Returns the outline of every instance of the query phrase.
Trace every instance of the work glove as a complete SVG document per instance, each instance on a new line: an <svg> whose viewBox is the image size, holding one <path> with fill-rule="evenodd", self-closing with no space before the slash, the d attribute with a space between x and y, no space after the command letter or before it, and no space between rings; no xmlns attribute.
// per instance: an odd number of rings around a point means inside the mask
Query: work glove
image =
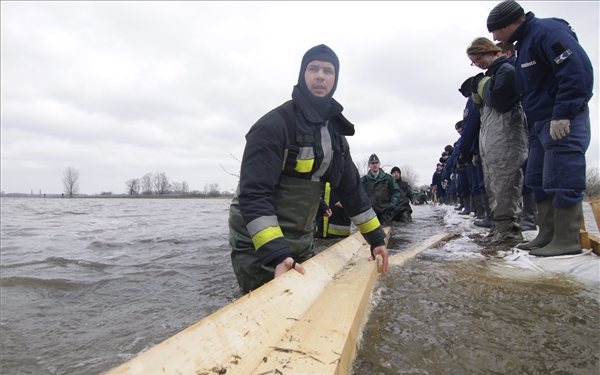
<svg viewBox="0 0 600 375"><path fill-rule="evenodd" d="M570 120L566 119L559 120L551 120L550 125L550 135L554 141L564 138L568 134L570 133Z"/></svg>

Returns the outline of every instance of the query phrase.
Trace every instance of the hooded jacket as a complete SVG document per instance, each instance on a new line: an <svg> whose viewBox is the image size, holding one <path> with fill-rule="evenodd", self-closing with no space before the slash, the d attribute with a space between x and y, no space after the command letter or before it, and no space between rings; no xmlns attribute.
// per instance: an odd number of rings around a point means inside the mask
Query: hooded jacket
<svg viewBox="0 0 600 375"><path fill-rule="evenodd" d="M285 196L288 186L282 187L280 182L283 177L312 181L323 185L327 180L339 194L341 203L349 216L372 248L385 244L385 234L361 186L358 172L349 152L349 147L345 136L354 134L354 127L342 114L343 107L336 101L332 99L325 118L315 109L298 85L293 88L292 100L285 103L280 107L295 124L296 132L295 139L300 149L295 161L289 161L291 147L288 123L277 109L270 111L253 125L245 137L247 141L242 161L238 194L231 205L239 204L239 208L253 245L263 265L274 265L294 254L286 239L286 232L298 230L280 225L274 196ZM321 194L305 196L317 205ZM314 215L304 212L307 217L303 218L312 222ZM304 247L309 248L313 243L306 243ZM312 239L312 225L309 232Z"/></svg>

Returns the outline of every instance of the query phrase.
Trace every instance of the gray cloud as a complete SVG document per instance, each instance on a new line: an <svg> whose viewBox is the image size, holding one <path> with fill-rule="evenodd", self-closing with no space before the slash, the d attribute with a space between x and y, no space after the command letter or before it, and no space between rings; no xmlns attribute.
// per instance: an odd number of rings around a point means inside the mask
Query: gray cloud
<svg viewBox="0 0 600 375"><path fill-rule="evenodd" d="M360 162L376 151L384 165L411 165L418 175L420 184L428 184L443 147L457 139L453 124L461 118L465 100L456 90L465 79L479 71L469 65L464 49L475 36L491 37L485 27L485 18L496 2L82 2L1 2L2 175L2 191L61 193L61 175L68 165L80 170L81 193L125 192L125 180L162 170L174 181L186 181L191 189L203 189L206 184L217 183L224 190L233 190L238 180L230 173L237 173L247 130L262 114L289 99L304 51L320 42L331 46L341 59L340 80L335 97L345 106L345 114L356 126L356 135L349 139L354 159ZM522 2L525 9L534 11L538 17L563 17L573 25L596 68L598 64L599 30L599 2ZM592 140L588 153L588 164L598 167L598 96L591 102Z"/></svg>

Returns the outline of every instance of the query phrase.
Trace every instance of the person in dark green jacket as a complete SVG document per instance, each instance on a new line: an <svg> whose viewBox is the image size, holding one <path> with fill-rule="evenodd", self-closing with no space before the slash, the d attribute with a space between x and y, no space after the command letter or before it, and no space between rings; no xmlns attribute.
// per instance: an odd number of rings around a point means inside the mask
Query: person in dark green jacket
<svg viewBox="0 0 600 375"><path fill-rule="evenodd" d="M333 97L339 77L339 59L327 45L318 45L308 50L302 60L297 84L292 90L292 99L267 113L254 124L246 135L246 143L241 164L239 185L230 206L229 225L229 242L232 248L231 256L233 268L242 291L246 293L293 269L304 274L305 270L300 263L314 256L314 222L326 181L337 192L344 210L371 247L371 258L382 256L382 272L387 271L388 257L384 231L361 185L358 171L351 157L346 136L354 135L354 125L342 115L343 108Z"/></svg>
<svg viewBox="0 0 600 375"><path fill-rule="evenodd" d="M361 177L361 182L374 210L382 225L390 225L398 210L398 204L400 200L400 190L393 177L380 168L380 161L376 154L372 154L369 159L369 170L366 175Z"/></svg>

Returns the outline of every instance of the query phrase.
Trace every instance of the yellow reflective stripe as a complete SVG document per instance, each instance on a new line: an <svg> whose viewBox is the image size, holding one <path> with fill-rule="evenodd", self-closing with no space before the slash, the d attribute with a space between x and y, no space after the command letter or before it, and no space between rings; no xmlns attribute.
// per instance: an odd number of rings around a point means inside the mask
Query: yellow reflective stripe
<svg viewBox="0 0 600 375"><path fill-rule="evenodd" d="M257 250L266 243L271 241L277 238L283 237L282 229L278 226L274 227L269 227L262 230L258 232L252 237L252 241L254 245L256 250Z"/></svg>
<svg viewBox="0 0 600 375"><path fill-rule="evenodd" d="M368 233L380 227L380 223L377 217L376 216L366 222L357 225L357 226L361 234Z"/></svg>
<svg viewBox="0 0 600 375"><path fill-rule="evenodd" d="M329 182L326 182L325 187L324 196L324 200L327 205L331 204L330 203L331 187Z"/></svg>
<svg viewBox="0 0 600 375"><path fill-rule="evenodd" d="M314 159L307 159L305 160L297 160L296 162L295 171L296 171L300 173L306 173L311 172L314 164Z"/></svg>

